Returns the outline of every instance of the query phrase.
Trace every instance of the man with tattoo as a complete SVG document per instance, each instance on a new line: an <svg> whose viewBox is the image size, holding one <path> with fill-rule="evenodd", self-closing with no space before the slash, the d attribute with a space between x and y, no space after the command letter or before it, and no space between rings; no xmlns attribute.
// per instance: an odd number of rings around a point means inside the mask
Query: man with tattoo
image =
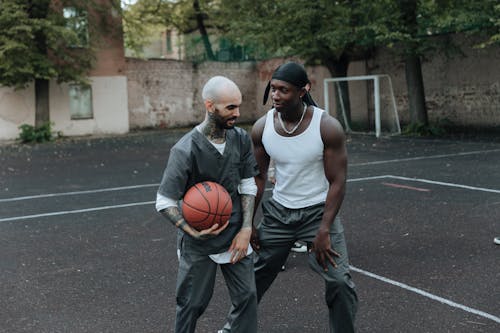
<svg viewBox="0 0 500 333"><path fill-rule="evenodd" d="M234 310L233 332L252 333L257 332L257 301L252 256L248 256L252 251L250 244L255 197L257 189L254 177L259 171L253 154L251 140L246 131L235 126L242 99L241 92L234 82L223 76L214 76L205 84L202 93L206 113L204 121L181 138L171 149L166 168L157 193L156 209L179 230L177 243L179 260L176 295L177 304L175 328L176 333L195 332L197 320L207 307L213 292L217 266L220 267L227 285ZM201 181L214 181L224 186L231 196L234 208L229 222L224 225L215 225L206 230L198 231L190 227L183 218L179 206L179 202L190 187Z"/></svg>

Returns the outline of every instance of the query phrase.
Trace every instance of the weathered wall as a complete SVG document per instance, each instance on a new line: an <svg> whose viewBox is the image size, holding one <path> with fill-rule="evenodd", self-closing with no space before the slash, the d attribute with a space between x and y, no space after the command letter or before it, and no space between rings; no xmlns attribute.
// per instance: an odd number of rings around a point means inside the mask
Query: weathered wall
<svg viewBox="0 0 500 333"><path fill-rule="evenodd" d="M202 117L193 111L194 95L196 95L192 63L169 60L151 60L147 61L127 58L128 109L131 128L152 127L160 126L167 127L186 126L198 120Z"/></svg>
<svg viewBox="0 0 500 333"><path fill-rule="evenodd" d="M64 135L76 135L102 133L125 133L129 128L190 126L203 120L205 114L201 98L201 90L204 83L213 75L224 75L235 81L241 89L243 97L240 122L252 122L262 115L272 105L269 99L266 105L262 105L263 92L275 68L286 60L272 59L261 62L228 63L210 62L197 65L192 63L172 60L148 60L127 59L126 64L122 63L122 48L116 46L101 50L100 56L102 60L91 75L94 116L93 120L69 120L67 87L51 84L51 119L55 121L55 130L62 130ZM481 127L500 127L500 47L496 46L484 50L472 48L473 42L462 36L455 41L462 46L465 55L448 58L438 57L425 59L422 65L427 103L430 120L447 119L458 125ZM34 123L34 97L33 86L26 89L17 91L6 87L0 87L0 139L15 139L19 133L18 125ZM367 62L355 62L350 65L349 75L390 74L395 92L399 116L402 123L407 123L409 119L404 65L388 50L380 50L374 58ZM353 121L373 123L373 108L369 85L354 82L350 87ZM306 67L312 84L311 94L320 107L324 107L323 80L331 76L323 66ZM329 106L333 115L338 116L331 101Z"/></svg>
<svg viewBox="0 0 500 333"><path fill-rule="evenodd" d="M67 136L98 134L121 134L129 132L129 125L127 101L127 85L125 76L91 76L89 80L92 92L92 105L93 115L92 119L71 119L69 108L70 101L68 84L58 84L53 79L50 83L49 96L50 119L53 124L53 130ZM6 87L0 87L0 140L11 140L18 137L20 131L18 127L23 124L35 125L35 96L32 84L28 88L20 90Z"/></svg>
<svg viewBox="0 0 500 333"><path fill-rule="evenodd" d="M35 120L35 98L34 85L32 84L25 89L19 90L12 88L0 86L0 140L8 140L16 138L19 133L19 126L23 124L34 124Z"/></svg>
<svg viewBox="0 0 500 333"><path fill-rule="evenodd" d="M179 126L189 126L202 120L204 113L200 92L205 81L213 75L224 75L234 80L241 88L243 94L242 115L239 121L250 122L255 120L272 105L269 99L266 105L262 105L263 94L268 81L276 67L287 60L275 59L254 63L231 63L209 62L196 66L190 63L170 60L154 60L146 61L127 59L130 121L131 128L156 126L174 127ZM493 47L483 50L472 48L475 42L462 37L457 37L456 42L465 52L464 56L428 58L423 61L422 67L430 122L445 118L457 125L483 127L500 126L500 47ZM380 74L387 74L391 77L397 103L398 114L402 124L409 121L408 103L404 64L392 53L387 50L380 50L374 58L367 62L352 62L349 68L349 76ZM373 101L373 83L355 82L349 84L353 122L374 123ZM311 66L306 68L312 84L311 94L321 107L325 107L323 80L331 76L325 67ZM332 99L329 104L331 114L339 116ZM382 94L387 93L387 81L381 80ZM333 88L329 87L329 95L333 96Z"/></svg>
<svg viewBox="0 0 500 333"><path fill-rule="evenodd" d="M104 6L98 11L89 8L89 13L107 21L107 28L103 30L90 28L90 36L95 48L95 63L88 77L92 92L92 107L93 115L92 119L71 119L70 110L70 99L68 89L68 84L57 84L54 79L50 83L49 101L50 119L54 123L53 130L62 132L65 136L103 134L121 134L129 132L129 112L127 104L127 78L125 74L125 63L121 17L117 11L110 6L109 0L98 0ZM26 89L16 90L8 87L0 86L0 140L11 140L18 137L20 131L18 127L23 124L35 125L35 95L32 83Z"/></svg>
<svg viewBox="0 0 500 333"><path fill-rule="evenodd" d="M242 102L239 123L246 123L253 122L267 111L271 105L270 97L266 105L263 105L263 96L265 88L274 70L282 63L284 59L273 59L259 63L251 62L233 63L211 62L195 65L189 62L170 60L142 60L127 58L128 98L130 116L130 128L154 127L158 126L167 128L189 126L204 120L205 112L201 95L201 91L205 82L214 75L223 75L234 81L239 87L242 93ZM330 76L324 66L307 67L309 77L312 82L312 95L319 105L323 105L323 96L322 83L324 78Z"/></svg>
<svg viewBox="0 0 500 333"><path fill-rule="evenodd" d="M90 119L80 119L76 120L71 118L68 108L70 101L68 84L58 84L55 82L51 82L50 89L50 118L54 125L53 129L56 131L61 131L63 135L70 136L96 134L123 134L129 132L129 125L127 101L127 85L125 76L96 76L89 78L92 91L92 103L93 117Z"/></svg>
<svg viewBox="0 0 500 333"><path fill-rule="evenodd" d="M433 122L439 120L446 119L457 125L476 127L500 127L500 46L492 47L485 49L480 49L471 47L478 41L471 40L463 36L456 36L454 42L462 47L463 55L455 54L448 58L441 56L424 59L422 63L422 68L429 120ZM368 67L373 69L369 74L376 74L383 73L388 74L392 77L401 122L405 123L409 122L408 100L404 64L396 59L392 53L387 50L380 50L376 57L368 62Z"/></svg>
<svg viewBox="0 0 500 333"><path fill-rule="evenodd" d="M242 93L243 100L240 121L245 122L253 121L257 115L257 111L255 107L256 99L256 72L254 63L221 63L217 62L200 64L196 66L189 62L170 60L141 60L129 58L127 62L128 70L128 100L130 116L130 128L153 127L159 126L170 128L175 127L190 126L203 120L205 115L204 107L202 102L201 91L204 84L209 78L215 75L223 75L234 81L239 87Z"/></svg>

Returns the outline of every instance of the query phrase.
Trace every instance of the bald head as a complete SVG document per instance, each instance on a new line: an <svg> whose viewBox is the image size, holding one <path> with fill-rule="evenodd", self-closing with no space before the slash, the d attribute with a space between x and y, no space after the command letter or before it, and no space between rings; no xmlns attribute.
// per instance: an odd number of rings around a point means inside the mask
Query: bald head
<svg viewBox="0 0 500 333"><path fill-rule="evenodd" d="M217 103L223 98L229 94L231 95L236 93L241 95L240 91L236 84L231 80L223 76L214 76L206 82L203 88L202 95L203 100L206 101L208 100Z"/></svg>

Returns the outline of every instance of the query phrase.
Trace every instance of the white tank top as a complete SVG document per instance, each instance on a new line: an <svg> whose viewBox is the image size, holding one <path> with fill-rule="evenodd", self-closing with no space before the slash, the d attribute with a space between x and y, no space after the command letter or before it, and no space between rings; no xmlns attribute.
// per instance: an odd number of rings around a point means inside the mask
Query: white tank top
<svg viewBox="0 0 500 333"><path fill-rule="evenodd" d="M274 108L267 113L262 139L265 150L275 162L275 174L276 182L273 191L273 199L285 207L293 209L302 208L320 203L325 201L329 185L324 172L323 159L324 144L321 138L320 127L321 117L324 110L314 107L311 122L305 131L293 137L280 136L274 129Z"/></svg>

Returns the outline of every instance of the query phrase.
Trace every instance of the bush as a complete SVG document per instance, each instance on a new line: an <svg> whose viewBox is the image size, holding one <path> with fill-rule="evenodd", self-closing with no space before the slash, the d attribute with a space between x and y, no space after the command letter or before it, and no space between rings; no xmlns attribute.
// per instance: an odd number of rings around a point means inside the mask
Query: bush
<svg viewBox="0 0 500 333"><path fill-rule="evenodd" d="M449 120L445 119L438 119L435 123L426 125L422 123L413 123L406 125L402 131L402 135L415 136L445 136L450 128L453 124Z"/></svg>
<svg viewBox="0 0 500 333"><path fill-rule="evenodd" d="M38 127L34 127L33 125L24 124L18 127L21 131L19 138L23 144L24 143L36 142L38 143L52 141L54 138L51 127L52 127L52 122L48 122Z"/></svg>

